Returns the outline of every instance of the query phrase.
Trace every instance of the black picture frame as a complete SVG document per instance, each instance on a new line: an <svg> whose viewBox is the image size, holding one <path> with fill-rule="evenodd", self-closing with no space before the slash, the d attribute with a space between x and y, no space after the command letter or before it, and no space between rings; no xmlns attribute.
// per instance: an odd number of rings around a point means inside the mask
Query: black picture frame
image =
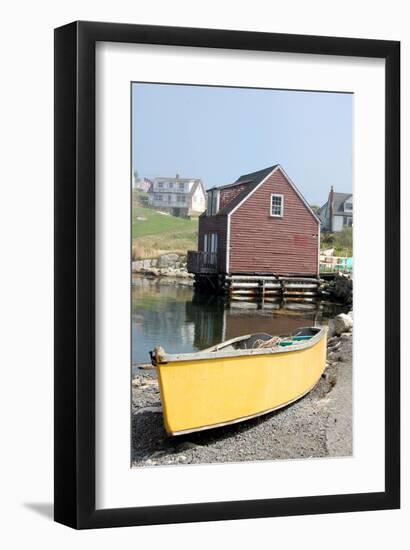
<svg viewBox="0 0 410 550"><path fill-rule="evenodd" d="M393 41L278 34L224 30L86 22L72 22L55 30L55 521L78 529L281 516L390 509L400 508L400 206L400 42ZM378 58L385 60L385 197L385 247L385 491L381 492L226 502L219 502L96 510L95 502L95 190L95 46L98 41L299 53Z"/></svg>

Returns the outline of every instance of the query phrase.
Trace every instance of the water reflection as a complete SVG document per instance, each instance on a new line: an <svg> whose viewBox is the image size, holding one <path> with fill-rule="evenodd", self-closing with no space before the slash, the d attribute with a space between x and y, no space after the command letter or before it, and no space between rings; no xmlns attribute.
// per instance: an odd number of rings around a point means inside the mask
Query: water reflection
<svg viewBox="0 0 410 550"><path fill-rule="evenodd" d="M267 304L263 307L255 303L232 302L228 304L221 297L198 295L194 294L193 289L168 280L150 279L134 277L132 288L132 358L133 364L149 362L149 350L160 344L170 353L198 351L225 340L241 335L256 332L285 335L299 327L321 324L326 324L328 320L344 309L340 306L321 304Z"/></svg>

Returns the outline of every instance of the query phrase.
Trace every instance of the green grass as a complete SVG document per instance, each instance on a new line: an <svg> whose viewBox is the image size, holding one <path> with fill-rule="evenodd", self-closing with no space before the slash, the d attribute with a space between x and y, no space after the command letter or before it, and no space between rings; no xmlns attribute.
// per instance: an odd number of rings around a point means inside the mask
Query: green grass
<svg viewBox="0 0 410 550"><path fill-rule="evenodd" d="M189 233L197 231L198 227L198 219L192 219L181 218L173 216L161 214L152 209L139 206L134 206L132 218L133 218L132 231L133 238L142 237L149 235L154 235L168 232Z"/></svg>
<svg viewBox="0 0 410 550"><path fill-rule="evenodd" d="M198 219L187 219L161 214L152 209L142 207L134 203L133 207L132 218L133 259L156 257L162 253L173 252L186 255L187 250L192 249L196 250L197 246Z"/></svg>

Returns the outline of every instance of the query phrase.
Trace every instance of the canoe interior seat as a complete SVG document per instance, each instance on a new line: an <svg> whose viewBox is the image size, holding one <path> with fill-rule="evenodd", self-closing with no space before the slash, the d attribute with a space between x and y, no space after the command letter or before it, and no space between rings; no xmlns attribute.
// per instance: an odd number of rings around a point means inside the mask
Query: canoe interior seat
<svg viewBox="0 0 410 550"><path fill-rule="evenodd" d="M291 336L279 342L279 346L285 347L290 346L296 343L309 340L315 336L320 329L309 327L307 328L299 329Z"/></svg>

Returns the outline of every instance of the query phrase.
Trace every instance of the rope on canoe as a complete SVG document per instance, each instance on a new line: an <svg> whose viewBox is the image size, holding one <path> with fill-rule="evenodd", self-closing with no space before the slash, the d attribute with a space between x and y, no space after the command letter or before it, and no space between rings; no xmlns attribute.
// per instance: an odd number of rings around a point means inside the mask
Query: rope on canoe
<svg viewBox="0 0 410 550"><path fill-rule="evenodd" d="M267 340L265 340L259 339L255 341L253 347L254 349L263 348L271 348L277 346L282 340L283 339L278 336L273 336L273 337Z"/></svg>

